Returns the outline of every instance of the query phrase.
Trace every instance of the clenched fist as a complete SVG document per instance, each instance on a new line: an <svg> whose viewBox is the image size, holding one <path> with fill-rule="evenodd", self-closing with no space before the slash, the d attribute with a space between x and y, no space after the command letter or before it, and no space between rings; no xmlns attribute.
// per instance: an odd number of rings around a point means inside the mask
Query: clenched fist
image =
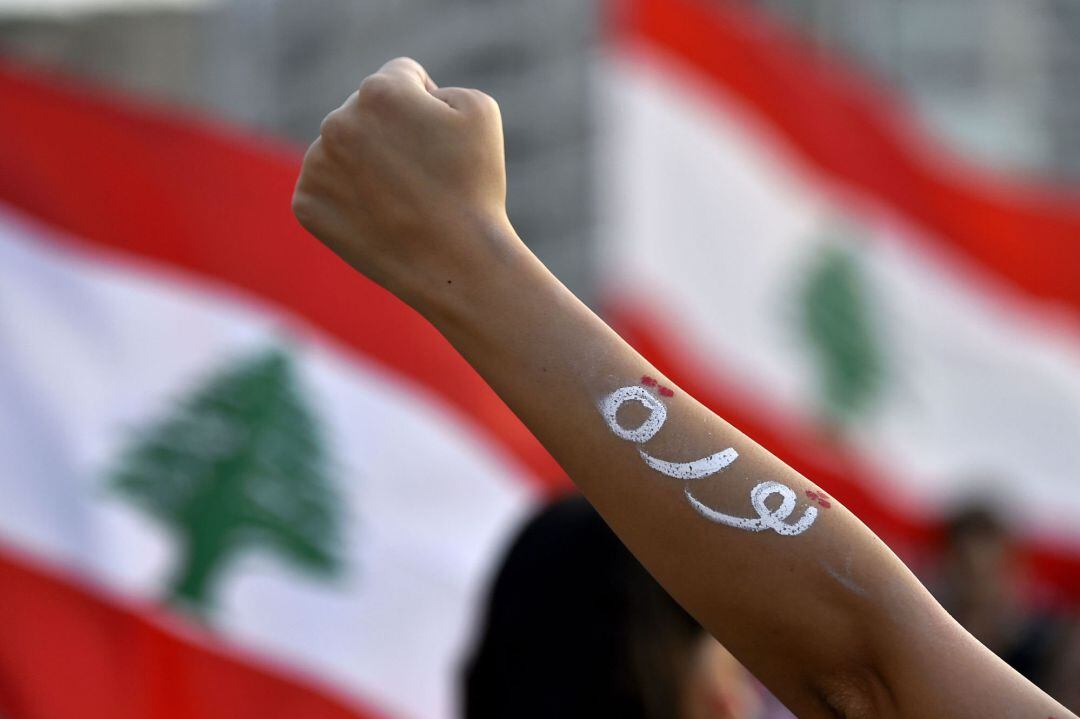
<svg viewBox="0 0 1080 719"><path fill-rule="evenodd" d="M521 244L510 227L505 208L506 183L500 111L494 99L474 89L438 88L418 62L404 57L388 62L321 123L320 135L307 151L293 198L293 211L306 229L354 267L416 307L438 289L492 270L491 265Z"/></svg>

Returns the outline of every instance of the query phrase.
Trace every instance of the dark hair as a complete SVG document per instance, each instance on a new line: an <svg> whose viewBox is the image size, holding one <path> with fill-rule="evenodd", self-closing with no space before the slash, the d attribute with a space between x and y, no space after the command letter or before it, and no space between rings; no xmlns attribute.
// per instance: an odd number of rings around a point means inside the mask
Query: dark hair
<svg viewBox="0 0 1080 719"><path fill-rule="evenodd" d="M944 536L947 543L951 545L970 539L982 539L1003 540L1009 537L1009 528L998 509L987 503L972 502L958 507L945 517L944 528Z"/></svg>
<svg viewBox="0 0 1080 719"><path fill-rule="evenodd" d="M553 503L530 521L512 545L494 583L480 640L465 673L464 712L465 719L615 717L623 719L669 719L678 715L683 683L702 631L699 625L664 592L583 498L576 496Z"/></svg>

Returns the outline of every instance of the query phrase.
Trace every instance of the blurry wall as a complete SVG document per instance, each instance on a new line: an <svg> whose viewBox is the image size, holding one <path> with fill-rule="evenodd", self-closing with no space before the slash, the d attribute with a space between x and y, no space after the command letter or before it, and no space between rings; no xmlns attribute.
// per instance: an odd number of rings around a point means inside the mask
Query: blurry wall
<svg viewBox="0 0 1080 719"><path fill-rule="evenodd" d="M17 13L4 14L4 3L0 1L0 56L10 56L93 80L146 97L200 107L207 102L205 47L206 9L146 8L73 14L29 11L24 8Z"/></svg>

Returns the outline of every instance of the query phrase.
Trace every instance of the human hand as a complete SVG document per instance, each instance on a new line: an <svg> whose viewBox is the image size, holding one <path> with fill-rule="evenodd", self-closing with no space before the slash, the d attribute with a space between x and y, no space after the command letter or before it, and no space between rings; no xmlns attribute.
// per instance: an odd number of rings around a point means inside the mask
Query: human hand
<svg viewBox="0 0 1080 719"><path fill-rule="evenodd" d="M506 184L501 117L496 101L480 91L461 88L438 88L417 61L398 57L364 80L357 91L323 120L319 136L307 151L291 207L303 227L358 270L415 306L434 290L485 271L505 253L507 245L521 244L511 230L505 207Z"/></svg>

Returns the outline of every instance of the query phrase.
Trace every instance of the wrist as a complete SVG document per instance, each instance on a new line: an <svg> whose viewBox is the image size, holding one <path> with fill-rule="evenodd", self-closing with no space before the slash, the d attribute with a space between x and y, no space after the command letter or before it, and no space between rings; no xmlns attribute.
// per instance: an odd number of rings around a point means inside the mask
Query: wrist
<svg viewBox="0 0 1080 719"><path fill-rule="evenodd" d="M521 296L528 286L549 273L521 240L507 218L503 217L473 219L450 231L446 241L453 246L473 248L456 262L446 263L436 272L428 272L424 278L414 277L419 281L406 292L397 294L445 334L449 331L455 334L475 328L495 315L511 312L512 300Z"/></svg>

